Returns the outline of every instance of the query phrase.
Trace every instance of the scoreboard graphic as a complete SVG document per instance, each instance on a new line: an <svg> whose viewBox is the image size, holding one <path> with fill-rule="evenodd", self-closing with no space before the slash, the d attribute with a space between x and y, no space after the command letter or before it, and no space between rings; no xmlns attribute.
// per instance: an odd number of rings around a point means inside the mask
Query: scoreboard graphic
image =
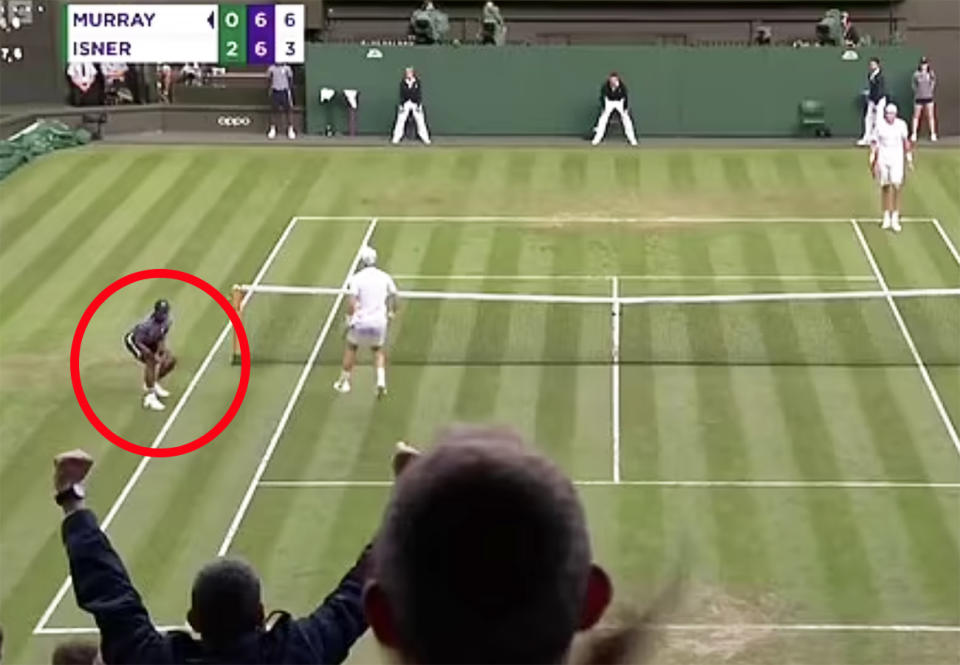
<svg viewBox="0 0 960 665"><path fill-rule="evenodd" d="M304 63L305 6L292 4L215 5L211 4L144 4L122 5L92 4L68 4L63 6L61 34L65 58L68 63L96 63L113 62L136 63L192 63L230 65L286 63Z"/></svg>

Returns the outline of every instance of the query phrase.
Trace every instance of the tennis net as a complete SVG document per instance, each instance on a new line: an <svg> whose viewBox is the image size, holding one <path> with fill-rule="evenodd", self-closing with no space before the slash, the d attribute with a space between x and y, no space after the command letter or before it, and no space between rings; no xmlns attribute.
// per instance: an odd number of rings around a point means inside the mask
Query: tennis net
<svg viewBox="0 0 960 665"><path fill-rule="evenodd" d="M390 325L388 347L391 364L503 365L520 364L599 364L704 365L910 366L916 363L889 302L894 302L924 363L931 366L960 366L960 288L880 291L848 291L657 296L571 295L430 291L401 291L399 315ZM253 292L241 314L250 342L253 363L305 363L327 317L336 309L334 323L316 361L321 364L337 363L343 348L338 339L346 332L345 294L336 288L274 285L238 286L234 291L237 304L244 293Z"/></svg>

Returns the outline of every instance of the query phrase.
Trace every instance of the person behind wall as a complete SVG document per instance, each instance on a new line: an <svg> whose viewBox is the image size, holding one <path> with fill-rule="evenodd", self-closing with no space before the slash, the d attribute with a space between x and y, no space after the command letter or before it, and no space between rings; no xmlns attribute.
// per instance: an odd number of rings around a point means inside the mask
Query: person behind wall
<svg viewBox="0 0 960 665"><path fill-rule="evenodd" d="M481 43L485 45L494 45L501 46L505 43L506 29L505 23L499 8L492 0L488 0L483 7L481 21Z"/></svg>
<svg viewBox="0 0 960 665"><path fill-rule="evenodd" d="M868 146L877 124L884 111L887 101L887 96L884 79L879 58L871 56L869 63L867 95L863 134L857 145Z"/></svg>
<svg viewBox="0 0 960 665"><path fill-rule="evenodd" d="M407 67L399 86L399 105L391 143L398 144L402 138L408 117L412 114L416 124L418 136L428 146L431 142L425 119L423 107L423 94L420 80L412 67Z"/></svg>
<svg viewBox="0 0 960 665"><path fill-rule="evenodd" d="M66 74L69 84L69 103L74 106L87 106L102 105L104 93L103 77L96 64L90 63L70 63L66 69Z"/></svg>
<svg viewBox="0 0 960 665"><path fill-rule="evenodd" d="M630 144L636 146L637 142L632 121L628 107L628 93L625 85L616 72L612 72L602 86L600 91L602 110L597 122L592 144L597 145L603 140L606 130L610 115L615 111L619 113L624 132Z"/></svg>
<svg viewBox="0 0 960 665"><path fill-rule="evenodd" d="M934 142L938 140L936 129L934 98L934 92L936 84L936 77L927 58L923 57L920 61L917 69L914 73L912 79L912 87L914 95L914 110L912 124L911 142L916 142L919 125L922 114L926 111L930 134L930 140Z"/></svg>
<svg viewBox="0 0 960 665"><path fill-rule="evenodd" d="M841 12L841 24L843 32L843 41L845 46L852 47L859 45L860 41L860 37L858 32L855 27L851 22L849 12L843 11L845 12Z"/></svg>

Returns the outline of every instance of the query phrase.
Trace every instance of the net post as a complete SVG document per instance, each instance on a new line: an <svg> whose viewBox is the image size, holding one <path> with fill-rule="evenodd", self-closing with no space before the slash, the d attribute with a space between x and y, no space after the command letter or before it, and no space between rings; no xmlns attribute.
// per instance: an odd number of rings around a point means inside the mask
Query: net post
<svg viewBox="0 0 960 665"><path fill-rule="evenodd" d="M231 302L234 309L242 321L243 307L243 289L238 285L234 285L231 290ZM232 345L232 357L231 364L236 365L241 364L241 351L238 336L234 330Z"/></svg>

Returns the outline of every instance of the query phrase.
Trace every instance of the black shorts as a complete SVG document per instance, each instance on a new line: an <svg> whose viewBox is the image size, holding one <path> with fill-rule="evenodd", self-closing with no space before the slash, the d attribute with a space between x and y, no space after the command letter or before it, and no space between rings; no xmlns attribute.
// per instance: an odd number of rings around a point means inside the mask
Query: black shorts
<svg viewBox="0 0 960 665"><path fill-rule="evenodd" d="M142 363L146 361L141 350L134 341L133 332L128 332L123 338L123 343L126 348L137 361Z"/></svg>
<svg viewBox="0 0 960 665"><path fill-rule="evenodd" d="M286 110L292 107L292 96L290 90L279 90L271 89L271 103L274 110Z"/></svg>
<svg viewBox="0 0 960 665"><path fill-rule="evenodd" d="M915 104L918 105L926 105L931 103L935 100L931 97L932 98L919 98L915 99Z"/></svg>

